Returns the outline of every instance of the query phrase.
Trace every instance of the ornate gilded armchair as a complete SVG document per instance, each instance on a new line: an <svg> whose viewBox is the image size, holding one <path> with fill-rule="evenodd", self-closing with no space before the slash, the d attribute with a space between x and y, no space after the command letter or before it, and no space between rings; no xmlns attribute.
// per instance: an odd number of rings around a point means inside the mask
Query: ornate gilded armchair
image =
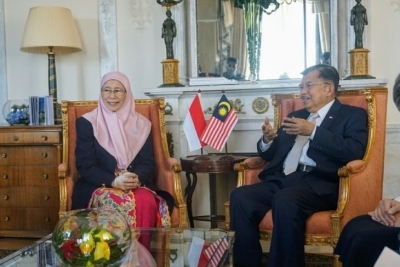
<svg viewBox="0 0 400 267"><path fill-rule="evenodd" d="M135 99L136 110L147 118L152 122L152 131L154 154L156 163L155 178L155 183L159 188L169 192L175 198L175 206L171 216L171 226L187 228L187 214L186 205L182 193L180 173L181 169L179 162L175 159L170 157L167 144L164 114L164 99ZM58 168L58 173L60 189L60 207L59 214L60 216L71 209L71 198L74 184L79 177L75 164L75 159L76 131L75 122L77 118L97 107L97 101L62 101L63 146L62 162Z"/></svg>
<svg viewBox="0 0 400 267"><path fill-rule="evenodd" d="M338 98L342 103L364 108L368 114L368 124L369 132L367 149L363 159L352 161L338 170L340 180L338 205L336 210L318 212L312 215L307 221L305 234L306 238L305 245L325 245L335 247L340 233L344 225L351 219L374 209L382 196L385 145L387 98L387 89L383 87L376 87L360 90L347 90L339 91ZM271 95L274 108L274 128L278 129L282 121L292 111L303 107L298 94L288 94L284 95ZM260 182L257 175L268 163L258 157L251 157L233 167L238 171L238 187L244 185ZM259 225L261 240L271 240L273 228L272 213L270 210ZM229 203L225 203L225 210L226 219L225 224L228 229L230 223L229 210ZM335 255L335 266L339 263Z"/></svg>

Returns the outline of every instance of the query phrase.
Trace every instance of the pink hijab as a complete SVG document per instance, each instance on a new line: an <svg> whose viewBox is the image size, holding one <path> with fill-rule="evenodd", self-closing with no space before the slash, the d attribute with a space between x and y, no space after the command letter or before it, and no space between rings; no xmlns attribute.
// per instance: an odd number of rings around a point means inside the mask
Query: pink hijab
<svg viewBox="0 0 400 267"><path fill-rule="evenodd" d="M120 109L115 112L108 110L105 105L100 94L98 107L92 111L83 115L83 117L90 121L93 127L95 137L101 146L116 158L118 169L126 169L139 152L149 135L151 128L151 122L142 115L135 111L135 102L131 90L129 79L121 72L114 71L105 74L101 81L101 89L108 80L116 80L122 83L127 92L126 99Z"/></svg>

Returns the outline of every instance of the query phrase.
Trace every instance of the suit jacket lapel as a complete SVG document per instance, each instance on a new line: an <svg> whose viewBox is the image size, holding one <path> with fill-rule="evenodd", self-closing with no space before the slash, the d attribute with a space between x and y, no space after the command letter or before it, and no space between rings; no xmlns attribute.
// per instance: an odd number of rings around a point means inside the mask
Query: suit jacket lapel
<svg viewBox="0 0 400 267"><path fill-rule="evenodd" d="M342 105L336 98L333 104L326 115L320 126L321 127L325 129L329 128L334 120L336 116L339 112L341 108Z"/></svg>

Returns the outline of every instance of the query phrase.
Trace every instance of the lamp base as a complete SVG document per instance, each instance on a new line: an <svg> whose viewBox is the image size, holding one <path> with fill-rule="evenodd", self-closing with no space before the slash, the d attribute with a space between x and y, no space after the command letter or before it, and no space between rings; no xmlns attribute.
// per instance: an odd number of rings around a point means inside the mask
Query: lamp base
<svg viewBox="0 0 400 267"><path fill-rule="evenodd" d="M161 62L163 66L163 84L157 87L184 87L184 85L180 84L179 81L179 61L176 59L166 59Z"/></svg>
<svg viewBox="0 0 400 267"><path fill-rule="evenodd" d="M350 50L349 55L350 53L350 76L346 77L344 80L365 79L373 79L376 78L368 74L369 69L368 68L368 56L369 50L364 48L355 48L357 49Z"/></svg>
<svg viewBox="0 0 400 267"><path fill-rule="evenodd" d="M54 124L57 125L61 125L62 123L62 119L61 104L57 102L53 102L54 118Z"/></svg>

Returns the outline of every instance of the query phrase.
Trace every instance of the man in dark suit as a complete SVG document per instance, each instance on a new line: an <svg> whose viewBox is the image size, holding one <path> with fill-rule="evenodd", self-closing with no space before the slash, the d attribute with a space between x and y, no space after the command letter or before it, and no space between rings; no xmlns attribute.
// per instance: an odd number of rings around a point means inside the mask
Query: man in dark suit
<svg viewBox="0 0 400 267"><path fill-rule="evenodd" d="M303 71L303 77L299 88L304 108L288 115L278 132L274 131L267 117L262 127L263 135L257 144L257 149L260 156L269 163L259 175L261 183L239 187L232 192L230 198L230 209L231 223L230 228L236 232L236 238L233 249L235 266L243 266L256 267L261 266L262 249L259 240L259 230L258 226L268 210L272 209L274 229L268 259L268 267L285 267L304 266L304 235L306 219L315 212L335 209L337 205L339 178L336 171L350 161L362 158L365 152L367 143L367 115L364 109L342 104L336 99L339 80L338 72L334 67L322 64L310 67ZM300 151L296 158L296 151Z"/></svg>

